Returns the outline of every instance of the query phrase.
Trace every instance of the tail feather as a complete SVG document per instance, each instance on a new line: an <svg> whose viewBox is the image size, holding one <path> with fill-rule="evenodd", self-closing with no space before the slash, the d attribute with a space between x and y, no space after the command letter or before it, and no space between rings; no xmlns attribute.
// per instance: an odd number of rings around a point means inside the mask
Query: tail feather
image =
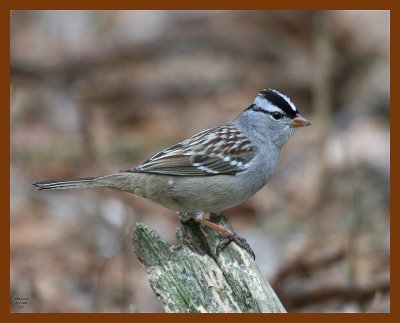
<svg viewBox="0 0 400 323"><path fill-rule="evenodd" d="M110 188L119 190L123 191L134 192L137 185L137 175L133 173L117 173L104 176L87 178L80 178L68 180L54 180L37 182L31 184L39 190L57 190L64 189L87 188Z"/></svg>
<svg viewBox="0 0 400 323"><path fill-rule="evenodd" d="M81 178L70 180L54 180L37 182L31 184L39 190L57 190L61 189L84 188L95 188L104 187L104 184L96 181L96 177L90 178Z"/></svg>

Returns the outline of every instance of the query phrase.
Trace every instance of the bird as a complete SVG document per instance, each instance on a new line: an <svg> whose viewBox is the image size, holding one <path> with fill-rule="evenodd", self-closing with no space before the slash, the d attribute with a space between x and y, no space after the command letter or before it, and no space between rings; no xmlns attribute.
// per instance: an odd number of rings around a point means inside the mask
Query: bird
<svg viewBox="0 0 400 323"><path fill-rule="evenodd" d="M32 183L38 190L56 190L82 188L107 188L129 192L157 203L178 213L182 223L193 221L217 231L224 237L216 247L217 256L225 246L233 241L247 252L255 259L255 254L245 239L234 232L214 223L210 219L215 215L243 202L259 191L270 179L277 164L281 149L291 136L296 128L307 126L312 124L301 115L289 97L275 89L268 88L260 91L256 96L252 104L230 122L210 128L159 152L135 167L102 176L64 180L51 180ZM205 214L210 214L208 220Z"/></svg>

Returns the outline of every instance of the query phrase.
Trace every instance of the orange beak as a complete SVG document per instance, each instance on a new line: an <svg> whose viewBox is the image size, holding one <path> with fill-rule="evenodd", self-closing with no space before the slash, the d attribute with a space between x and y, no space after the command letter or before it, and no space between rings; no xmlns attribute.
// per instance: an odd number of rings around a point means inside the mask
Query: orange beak
<svg viewBox="0 0 400 323"><path fill-rule="evenodd" d="M292 120L291 125L293 128L302 127L311 125L311 123L306 119L299 114Z"/></svg>

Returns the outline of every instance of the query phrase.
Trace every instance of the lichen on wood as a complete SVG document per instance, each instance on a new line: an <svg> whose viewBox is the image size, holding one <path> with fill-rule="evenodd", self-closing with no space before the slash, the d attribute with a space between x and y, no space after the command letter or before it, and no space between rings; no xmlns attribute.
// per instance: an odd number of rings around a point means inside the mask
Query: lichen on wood
<svg viewBox="0 0 400 323"><path fill-rule="evenodd" d="M233 243L229 244L217 257L215 250L218 243L223 237L213 230L191 221L177 230L178 245L174 246L164 241L158 233L144 224L138 223L133 235L133 242L137 256L146 268L150 284L156 296L163 306L166 312L175 313L192 313L196 312L217 313L246 313L250 312L275 313L283 313L285 310L272 288L263 276L251 256L245 251ZM231 226L224 217L218 216L211 219L216 223L232 230Z"/></svg>

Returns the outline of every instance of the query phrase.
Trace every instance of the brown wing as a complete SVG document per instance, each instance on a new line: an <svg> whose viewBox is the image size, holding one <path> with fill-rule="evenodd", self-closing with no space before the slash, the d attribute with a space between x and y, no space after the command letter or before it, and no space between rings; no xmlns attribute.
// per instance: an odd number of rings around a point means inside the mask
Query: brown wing
<svg viewBox="0 0 400 323"><path fill-rule="evenodd" d="M222 174L234 175L246 169L254 157L256 150L248 138L244 135L233 125L229 124L220 126L206 130L178 144L168 148L156 154L135 168L124 170L126 172L142 172L184 176L208 176Z"/></svg>

